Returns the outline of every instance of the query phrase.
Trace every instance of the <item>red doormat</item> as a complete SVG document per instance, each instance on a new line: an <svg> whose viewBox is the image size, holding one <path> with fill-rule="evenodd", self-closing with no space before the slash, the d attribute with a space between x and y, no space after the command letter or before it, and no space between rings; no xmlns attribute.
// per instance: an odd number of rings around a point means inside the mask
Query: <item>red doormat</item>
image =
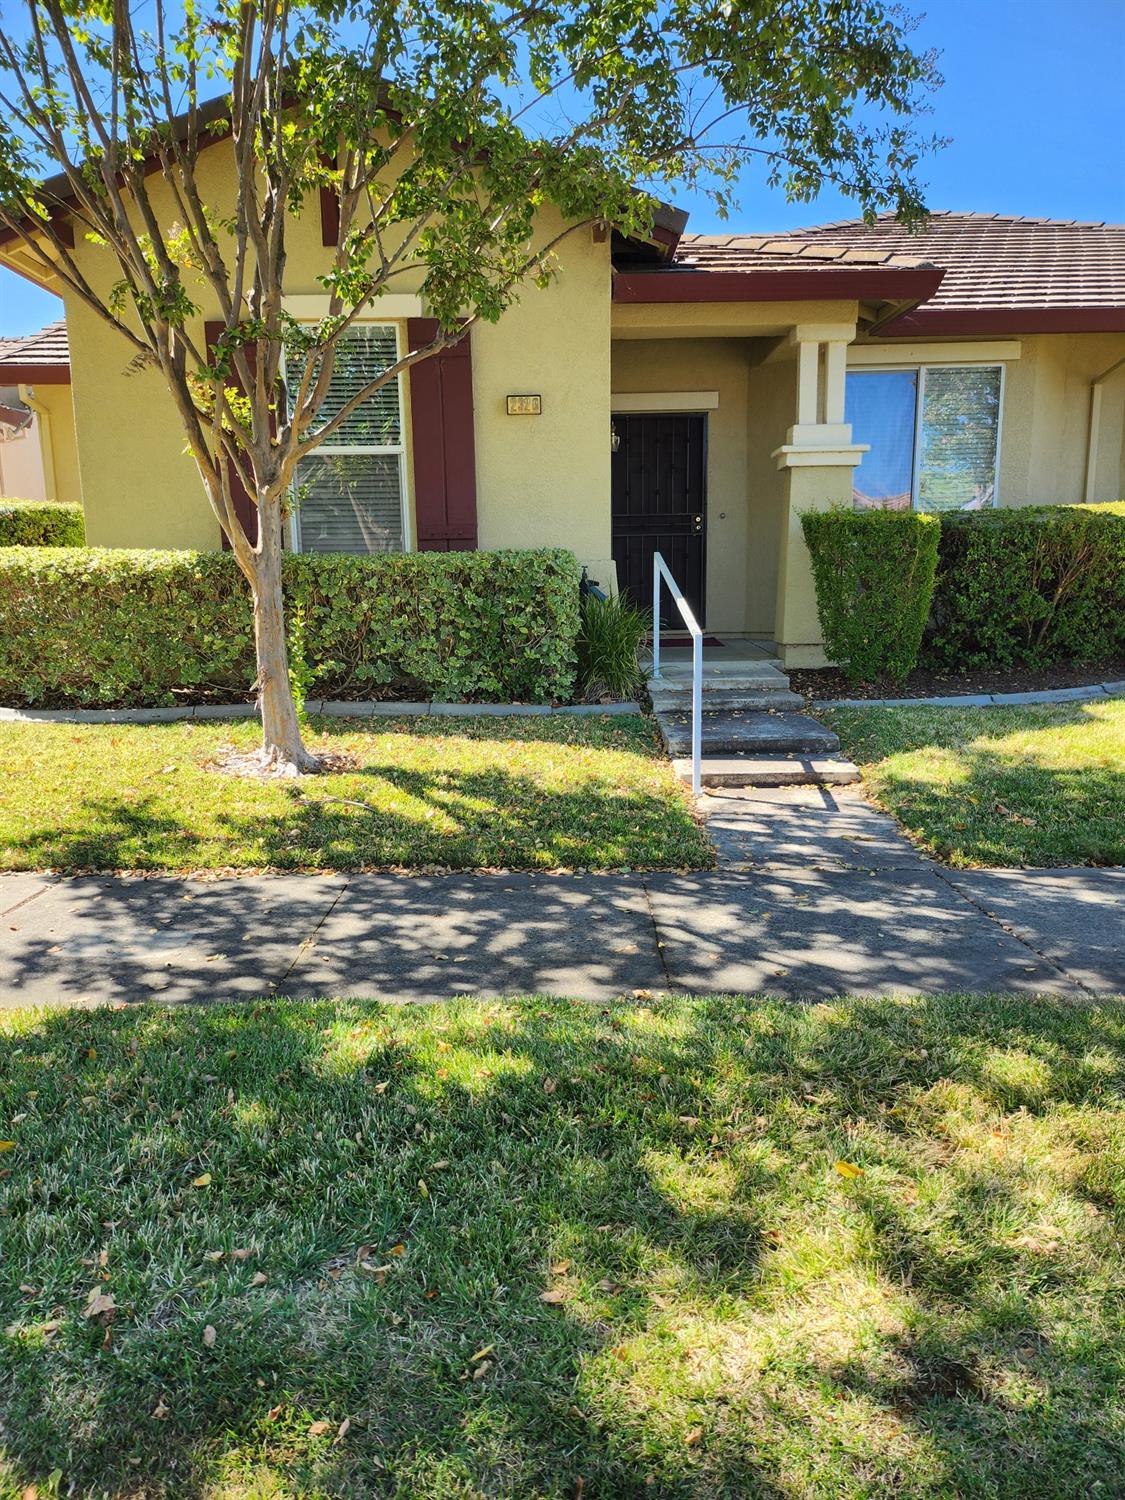
<svg viewBox="0 0 1125 1500"><path fill-rule="evenodd" d="M672 635L661 633L661 649L668 648L690 647L692 643L692 637L688 635ZM720 639L710 635L703 635L703 646L714 647L722 647L725 643ZM653 639L649 637L649 644Z"/></svg>

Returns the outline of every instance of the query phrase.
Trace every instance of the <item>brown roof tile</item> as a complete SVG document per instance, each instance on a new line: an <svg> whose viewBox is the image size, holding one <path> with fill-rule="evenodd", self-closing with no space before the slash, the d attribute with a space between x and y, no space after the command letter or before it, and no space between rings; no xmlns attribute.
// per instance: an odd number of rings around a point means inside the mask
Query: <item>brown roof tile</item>
<svg viewBox="0 0 1125 1500"><path fill-rule="evenodd" d="M69 345L65 320L60 320L30 335L16 338L0 338L0 375L6 365L57 367L69 366Z"/></svg>
<svg viewBox="0 0 1125 1500"><path fill-rule="evenodd" d="M916 314L919 324L932 313L967 313L977 310L1125 309L1125 225L955 212L934 212L920 230L912 232L885 215L869 227L861 220L840 221L773 235L768 245L793 244L795 258L803 257L811 249L844 247L851 256L860 253L912 256L946 270L939 289ZM686 261L694 253L718 268L733 269L734 249L720 256L709 247L709 237L684 236L682 253Z"/></svg>

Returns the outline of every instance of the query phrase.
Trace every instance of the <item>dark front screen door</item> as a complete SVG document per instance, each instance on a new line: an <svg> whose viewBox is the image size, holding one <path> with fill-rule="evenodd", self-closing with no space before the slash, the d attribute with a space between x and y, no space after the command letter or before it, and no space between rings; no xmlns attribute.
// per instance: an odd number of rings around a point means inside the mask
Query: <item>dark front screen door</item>
<svg viewBox="0 0 1125 1500"><path fill-rule="evenodd" d="M612 552L620 588L642 607L651 608L653 580L653 553L659 550L701 625L704 621L704 547L706 455L706 417L701 414L616 414L612 422L621 442L612 457ZM662 624L681 629L683 621L666 590L662 602Z"/></svg>

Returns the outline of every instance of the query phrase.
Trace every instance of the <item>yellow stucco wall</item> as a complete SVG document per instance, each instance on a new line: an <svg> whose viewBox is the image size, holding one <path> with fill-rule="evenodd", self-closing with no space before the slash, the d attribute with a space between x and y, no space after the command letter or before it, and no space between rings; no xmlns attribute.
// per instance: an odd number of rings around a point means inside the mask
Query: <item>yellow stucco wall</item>
<svg viewBox="0 0 1125 1500"><path fill-rule="evenodd" d="M544 291L529 285L497 325L477 324L472 331L479 542L483 548L565 545L602 570L609 555L609 248L585 229L564 240L558 252L559 277ZM78 440L81 450L89 539L100 545L209 548L219 545L219 531L183 436L172 401L156 371L128 369L133 352L124 339L72 298L67 306ZM329 265L316 203L289 228L286 293L300 297L324 296L317 278ZM203 190L215 205L229 201L234 183L228 151L221 144L203 157ZM76 252L93 284L108 288L114 278L113 263L106 252L85 244ZM543 395L542 417L508 417L505 396L528 391ZM536 236L548 240L562 225L553 213L545 213ZM418 283L405 276L393 283L397 297L417 295ZM195 332L210 313L206 288L192 290L204 312ZM408 444L407 484L411 481Z"/></svg>

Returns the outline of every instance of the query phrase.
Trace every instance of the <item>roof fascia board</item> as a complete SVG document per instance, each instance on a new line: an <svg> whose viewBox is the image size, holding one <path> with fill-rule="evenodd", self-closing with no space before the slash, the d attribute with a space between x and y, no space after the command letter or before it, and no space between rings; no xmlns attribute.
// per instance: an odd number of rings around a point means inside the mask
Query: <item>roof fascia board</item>
<svg viewBox="0 0 1125 1500"><path fill-rule="evenodd" d="M829 267L796 271L760 270L744 272L644 271L616 273L612 292L615 301L629 303L799 301L864 298L925 298L935 293L944 273L941 269L887 266L851 268Z"/></svg>
<svg viewBox="0 0 1125 1500"><path fill-rule="evenodd" d="M875 331L877 337L900 337L912 335L966 335L999 334L1026 335L1044 333L1125 332L1125 305L1114 306L948 309L920 309L888 322Z"/></svg>
<svg viewBox="0 0 1125 1500"><path fill-rule="evenodd" d="M0 362L0 384L7 385L65 385L71 383L70 364L58 364L6 363Z"/></svg>

